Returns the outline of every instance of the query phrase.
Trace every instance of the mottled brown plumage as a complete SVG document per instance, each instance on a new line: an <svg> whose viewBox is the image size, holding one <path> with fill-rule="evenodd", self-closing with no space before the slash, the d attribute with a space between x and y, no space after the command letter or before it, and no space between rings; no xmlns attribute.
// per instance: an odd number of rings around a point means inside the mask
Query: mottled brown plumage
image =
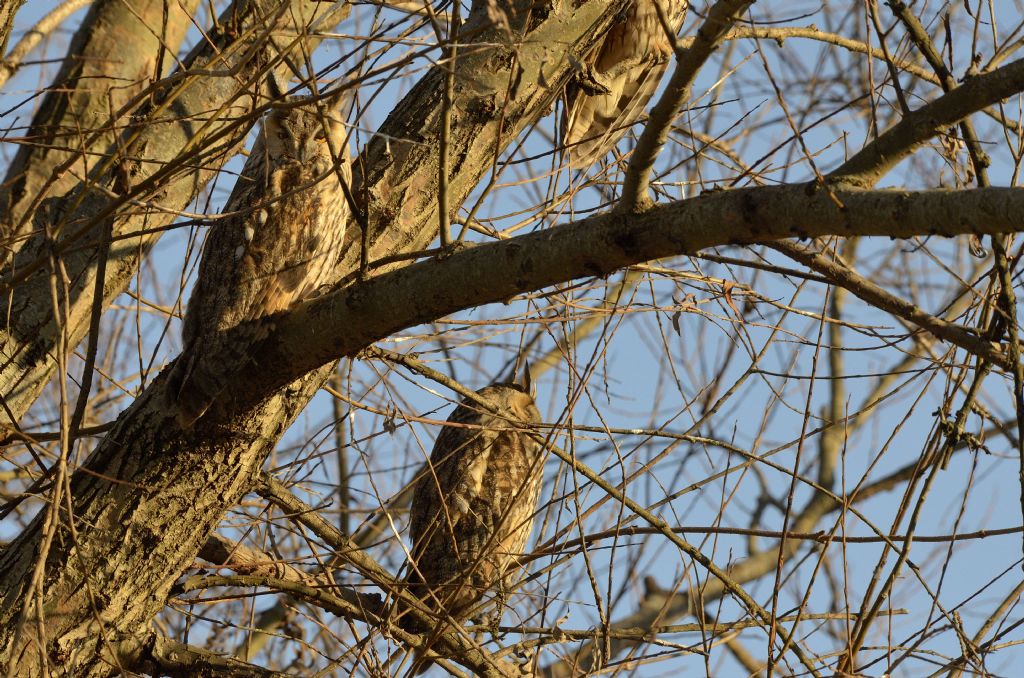
<svg viewBox="0 0 1024 678"><path fill-rule="evenodd" d="M655 92L672 54L672 44L658 16L654 0L632 0L586 61L589 73L580 75L593 81L587 84L576 83L569 87L563 123L563 142L571 164L575 168L586 168L610 150L617 141L642 115L648 102ZM674 31L679 31L689 4L687 0L658 0Z"/></svg>
<svg viewBox="0 0 1024 678"><path fill-rule="evenodd" d="M522 425L539 423L540 415L526 385L498 383L477 392L498 407L499 414L489 412L465 400L454 411L436 441L426 473L417 481L411 510L412 562L408 579L411 592L442 617L460 622L468 618L479 618L484 610L492 607L494 594L499 597L522 576L519 562L532 528L543 472L542 445L525 433ZM418 628L404 617L402 625L412 629Z"/></svg>
<svg viewBox="0 0 1024 678"><path fill-rule="evenodd" d="M216 352L217 362L203 360L221 332L284 310L314 294L320 286L328 282L339 257L349 211L335 168L336 161L345 182L349 181L347 132L337 108L338 99L328 100L326 120L312 100L283 96L272 87L277 102L264 120L258 137L225 207L226 218L213 222L204 244L197 282L188 304L183 326L183 352L171 373L169 388L183 426L192 425L228 387L231 375L246 364L257 369L259 360L248 350L271 330L270 323L254 323L244 337L234 337L230 351ZM330 145L340 157L332 158Z"/></svg>

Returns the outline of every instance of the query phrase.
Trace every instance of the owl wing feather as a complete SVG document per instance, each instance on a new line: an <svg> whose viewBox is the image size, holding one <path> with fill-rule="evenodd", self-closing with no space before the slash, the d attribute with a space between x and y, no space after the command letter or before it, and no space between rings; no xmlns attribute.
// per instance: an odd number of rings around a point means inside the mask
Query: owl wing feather
<svg viewBox="0 0 1024 678"><path fill-rule="evenodd" d="M565 126L570 132L565 135L565 145L575 167L581 168L591 165L612 147L640 117L646 105L657 89L667 64L663 62L642 64L624 70L606 84L608 92L589 96L576 86L570 93Z"/></svg>
<svg viewBox="0 0 1024 678"><path fill-rule="evenodd" d="M480 496L483 489L483 478L489 462L491 447L487 442L488 435L486 431L458 426L446 426L438 436L425 474L418 480L413 502L417 506L430 508L413 514L411 528L413 543L422 550L432 541L432 532L440 529L454 534L476 498ZM461 405L449 420L455 423L464 423L476 412Z"/></svg>
<svg viewBox="0 0 1024 678"><path fill-rule="evenodd" d="M502 414L494 415L463 403L449 416L449 422L474 426L444 426L435 443L427 470L417 481L411 510L412 563L407 580L413 593L431 607L460 619L473 610L489 588L503 581L510 567L515 564L529 534L542 470L537 458L541 447L511 425L508 420L539 421L539 415L529 395L502 384L481 389L480 394L503 406Z"/></svg>
<svg viewBox="0 0 1024 678"><path fill-rule="evenodd" d="M246 233L252 231L251 223L256 217L248 208L261 192L258 183L265 175L263 154L254 150L250 155L225 205L225 212L232 215L211 225L202 248L197 280L189 300L183 323L183 351L170 370L168 389L177 409L179 423L184 427L190 426L205 413L227 383L216 370L204 369L199 366L202 351L197 346L216 333L232 327L245 320L244 309L249 307L245 298L251 287L243 282L255 276L255 266L251 256L252 240ZM233 345L240 348L262 340L269 331L269 327L252 326L247 337L241 335ZM223 355L220 364L237 364L245 355ZM224 253L229 253L230 259L225 260Z"/></svg>
<svg viewBox="0 0 1024 678"><path fill-rule="evenodd" d="M585 168L597 160L615 144L641 116L647 104L656 91L672 54L671 44L657 15L655 0L633 0L621 20L614 24L588 61L596 82L604 91L589 93L578 84L571 85L568 90L563 123L563 144L574 168ZM666 4L670 23L677 31L683 20L688 4L685 0L669 0Z"/></svg>

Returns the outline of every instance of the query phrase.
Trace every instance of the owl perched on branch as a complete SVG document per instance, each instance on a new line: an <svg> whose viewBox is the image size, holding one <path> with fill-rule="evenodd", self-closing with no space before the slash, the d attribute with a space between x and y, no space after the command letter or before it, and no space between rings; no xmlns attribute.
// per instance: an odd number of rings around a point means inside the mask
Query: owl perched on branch
<svg viewBox="0 0 1024 678"><path fill-rule="evenodd" d="M252 322L251 337L224 347L217 346L218 335L243 323L258 320L307 299L331 279L343 244L349 210L340 181L350 182L347 131L338 108L345 91L318 102L314 98L286 97L274 76L267 83L275 104L263 121L256 142L224 208L228 216L212 223L203 248L197 283L189 301L184 321L183 350L169 377L169 390L182 426L191 426L230 385L231 378L241 367L258 367L259 359L250 349L272 330L270 323ZM211 353L217 360L205 360Z"/></svg>
<svg viewBox="0 0 1024 678"><path fill-rule="evenodd" d="M543 473L543 447L525 431L524 426L539 423L540 415L531 395L528 375L523 383L496 383L479 390L478 395L497 406L498 413L489 412L468 400L461 401L436 440L426 472L417 480L411 510L412 558L408 580L410 591L441 617L457 622L480 617L483 610L494 606L489 593L501 600L508 587L515 583L520 558L531 531ZM422 630L406 616L401 623L410 630Z"/></svg>
<svg viewBox="0 0 1024 678"><path fill-rule="evenodd" d="M590 54L584 64L585 72L568 88L563 123L563 145L573 167L586 168L610 150L618 140L642 115L648 102L654 94L672 56L672 43L659 18L655 2L659 2L674 35L682 25L688 6L688 0L630 0L621 16Z"/></svg>

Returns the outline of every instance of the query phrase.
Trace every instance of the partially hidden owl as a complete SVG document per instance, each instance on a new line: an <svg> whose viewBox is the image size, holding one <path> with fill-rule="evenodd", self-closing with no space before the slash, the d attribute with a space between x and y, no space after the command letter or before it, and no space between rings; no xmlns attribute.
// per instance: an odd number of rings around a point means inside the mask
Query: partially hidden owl
<svg viewBox="0 0 1024 678"><path fill-rule="evenodd" d="M587 76L591 81L588 86L578 82L569 85L564 112L562 142L572 167L584 169L606 154L641 116L656 90L672 56L672 43L659 18L655 3L659 1L674 35L680 29L688 7L688 0L630 0L619 18L586 59Z"/></svg>
<svg viewBox="0 0 1024 678"><path fill-rule="evenodd" d="M197 282L188 303L183 326L183 351L171 371L169 389L181 426L190 426L230 387L231 377L243 368L258 369L259 357L250 350L273 329L270 323L251 322L232 344L216 352L216 362L204 359L220 333L289 308L311 296L331 279L343 245L349 209L339 180L350 182L347 132L338 107L344 92L324 100L326 115L320 112L314 99L284 95L274 76L267 81L275 104L264 119L251 152L225 206L225 218L212 222L203 247Z"/></svg>
<svg viewBox="0 0 1024 678"><path fill-rule="evenodd" d="M525 427L540 422L540 416L527 383L495 383L476 392L497 407L497 413L487 411L471 401L463 400L450 416L436 441L426 470L416 482L411 510L412 559L407 580L411 592L440 617L459 623L470 618L481 618L483 612L504 601L505 592L522 577L521 557L532 530L543 473L543 445L530 436ZM422 630L405 615L400 622L408 630Z"/></svg>

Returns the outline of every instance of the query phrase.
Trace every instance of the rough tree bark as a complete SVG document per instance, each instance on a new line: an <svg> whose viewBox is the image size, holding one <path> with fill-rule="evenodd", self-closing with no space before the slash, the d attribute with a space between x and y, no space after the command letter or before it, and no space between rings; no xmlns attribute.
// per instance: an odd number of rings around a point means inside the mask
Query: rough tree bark
<svg viewBox="0 0 1024 678"><path fill-rule="evenodd" d="M10 292L4 311L10 320L0 331L0 393L4 395L6 424L15 426L56 370L55 350L64 332L68 345L77 345L89 330L96 287L98 252L109 235L112 244L104 266L101 308L124 289L138 269L139 259L160 238L162 228L173 221L235 151L256 118L257 96L269 61L280 57L265 53L266 31L272 31L280 48L295 49L295 37L305 29L302 24L324 19L329 6L314 0L281 4L272 0L235 2L172 76L141 88L125 101L137 107L137 126L110 143L110 125L125 118L120 108L107 104L105 94L92 94L101 104L72 96L73 105L57 120L45 116L39 123L42 136L56 129L78 129L75 116L84 116L81 106L88 106L91 130L96 130L67 155L73 162L47 155L38 170L27 158L7 180L15 182L8 197L11 219L4 221L4 233L31 233L1 279ZM133 12L115 13L126 4L114 0L98 5L75 39L93 51L110 50L108 28L92 30L120 18L111 30L132 30ZM51 242L57 241L70 286L63 319L56 324L49 299ZM121 77L134 79L155 69L158 41L150 34L149 53L131 53ZM162 26L162 0L151 3L151 26ZM76 158L99 153L96 165L83 169ZM299 28L287 28L288 21L299 21ZM318 39L306 36L305 41L313 47ZM202 75L190 75L191 69L202 69ZM59 186L48 182L65 177ZM180 40L183 25L174 30ZM62 111L60 98L53 110Z"/></svg>
<svg viewBox="0 0 1024 678"><path fill-rule="evenodd" d="M15 16L19 8L24 4L25 0L2 0L0 3L0 55L6 54L9 37L12 29Z"/></svg>

